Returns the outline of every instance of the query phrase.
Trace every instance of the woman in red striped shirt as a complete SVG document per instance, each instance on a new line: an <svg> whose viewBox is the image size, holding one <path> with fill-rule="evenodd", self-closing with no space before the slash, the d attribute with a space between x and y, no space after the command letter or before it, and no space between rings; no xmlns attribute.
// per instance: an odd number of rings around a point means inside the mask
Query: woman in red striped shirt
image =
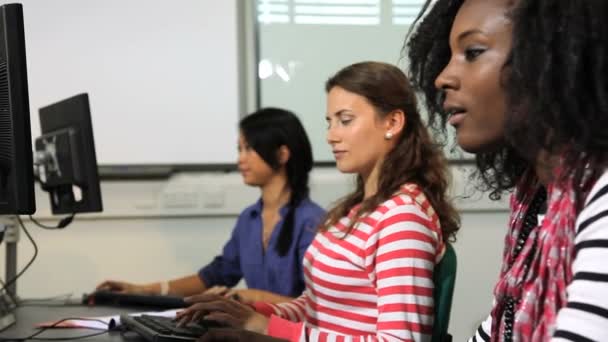
<svg viewBox="0 0 608 342"><path fill-rule="evenodd" d="M415 96L404 73L395 66L377 62L362 62L345 67L327 81L327 140L333 151L340 172L357 174L356 190L342 199L329 211L326 219L304 257L306 289L302 296L291 302L276 305L259 302L250 306L217 296L201 295L187 298L193 305L179 315L183 322L201 317L292 341L358 340L363 341L430 341L433 322L433 268L443 257L446 239L452 237L459 227L459 218L447 197L449 172L440 147L433 142L418 113Z"/></svg>

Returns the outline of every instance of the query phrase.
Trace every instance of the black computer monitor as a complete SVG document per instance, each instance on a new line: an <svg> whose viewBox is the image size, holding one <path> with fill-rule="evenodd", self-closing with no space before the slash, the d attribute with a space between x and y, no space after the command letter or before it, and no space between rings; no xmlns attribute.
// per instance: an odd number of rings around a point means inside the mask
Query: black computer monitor
<svg viewBox="0 0 608 342"><path fill-rule="evenodd" d="M40 183L43 189L49 192L53 214L73 214L85 212L102 212L102 204L92 125L90 112L88 95L83 93L39 109L40 126L42 135L36 139L35 144Z"/></svg>
<svg viewBox="0 0 608 342"><path fill-rule="evenodd" d="M28 92L23 17L22 5L18 4L5 4L0 7L0 215L23 214L31 214L35 212L34 180Z"/></svg>
<svg viewBox="0 0 608 342"><path fill-rule="evenodd" d="M34 178L29 105L23 15L23 10L21 4L5 4L0 7L0 215L10 215L31 214L35 212ZM16 306L12 296L6 293L14 293L14 282L16 271L17 258L16 253L16 242L12 241L6 245L6 282L2 289L10 292L0 291L0 330L14 323L16 319L12 311ZM9 224L10 219L0 224L0 242Z"/></svg>

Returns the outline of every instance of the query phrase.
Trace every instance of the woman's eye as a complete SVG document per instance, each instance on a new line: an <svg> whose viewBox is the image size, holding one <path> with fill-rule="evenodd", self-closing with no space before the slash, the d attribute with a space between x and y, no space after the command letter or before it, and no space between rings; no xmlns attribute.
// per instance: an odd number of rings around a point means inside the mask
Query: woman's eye
<svg viewBox="0 0 608 342"><path fill-rule="evenodd" d="M475 59L484 52L485 52L485 49L481 48L467 48L465 51L465 57L467 61L472 61Z"/></svg>
<svg viewBox="0 0 608 342"><path fill-rule="evenodd" d="M350 118L346 119L341 119L340 122L342 125L347 125L352 122L352 119Z"/></svg>

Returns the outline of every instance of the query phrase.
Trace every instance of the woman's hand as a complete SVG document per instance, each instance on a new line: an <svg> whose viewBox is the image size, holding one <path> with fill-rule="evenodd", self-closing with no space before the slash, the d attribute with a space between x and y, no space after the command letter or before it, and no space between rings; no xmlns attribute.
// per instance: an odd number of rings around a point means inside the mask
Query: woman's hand
<svg viewBox="0 0 608 342"><path fill-rule="evenodd" d="M268 322L268 317L258 313L251 307L232 299L219 295L202 293L202 294L185 298L184 301L192 305L186 309L178 313L176 318L180 323L180 325L184 325L190 322L197 321L203 318L207 320L215 321L228 326L265 334L267 330Z"/></svg>
<svg viewBox="0 0 608 342"><path fill-rule="evenodd" d="M154 292L151 286L133 284L131 283L120 281L110 280L106 280L98 285L95 290L100 290L111 291L119 293L130 294L159 294Z"/></svg>
<svg viewBox="0 0 608 342"><path fill-rule="evenodd" d="M254 289L229 289L224 295L225 297L234 299L244 304L251 304L258 301L262 301L262 296L261 291Z"/></svg>
<svg viewBox="0 0 608 342"><path fill-rule="evenodd" d="M254 289L237 289L231 288L224 286L214 286L203 292L204 294L213 295L220 295L232 299L236 300L244 304L251 304L257 301L262 301L262 291Z"/></svg>

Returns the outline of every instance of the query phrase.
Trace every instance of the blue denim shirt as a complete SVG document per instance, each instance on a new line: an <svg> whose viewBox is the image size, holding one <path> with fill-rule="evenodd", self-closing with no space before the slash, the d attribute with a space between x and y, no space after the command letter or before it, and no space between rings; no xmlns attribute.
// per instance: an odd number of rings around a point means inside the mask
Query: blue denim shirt
<svg viewBox="0 0 608 342"><path fill-rule="evenodd" d="M271 235L267 249L264 251L262 243L262 234L263 226L261 214L263 205L261 198L253 205L247 208L240 214L230 239L225 245L222 254L218 256L209 264L199 270L199 276L208 287L219 285L231 287L236 285L243 277L249 288L261 289L286 296L295 297L299 296L305 288L302 263L304 255L316 232L318 225L323 218L325 213L321 207L309 199L303 200L295 210L293 238L286 256L280 257L275 250L281 225L288 209L286 206L280 209L281 218Z"/></svg>

